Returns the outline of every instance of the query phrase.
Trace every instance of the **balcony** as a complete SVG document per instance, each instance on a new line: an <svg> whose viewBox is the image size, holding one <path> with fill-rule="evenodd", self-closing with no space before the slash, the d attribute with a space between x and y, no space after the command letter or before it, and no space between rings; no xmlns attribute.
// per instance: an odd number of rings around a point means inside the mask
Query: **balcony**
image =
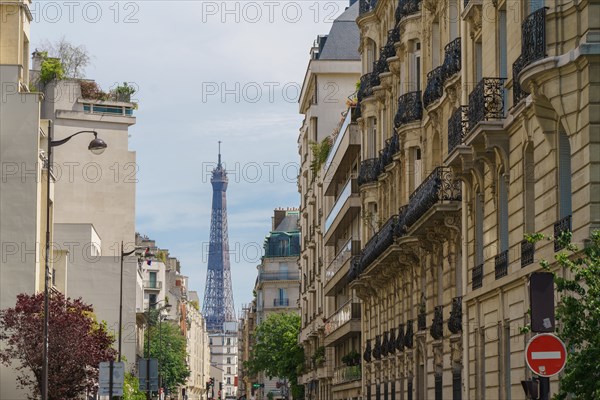
<svg viewBox="0 0 600 400"><path fill-rule="evenodd" d="M80 102L83 102L83 107L84 113L121 116L125 116L129 117L133 116L133 110L134 110L132 105L126 105L118 104L121 102L88 100L80 100Z"/></svg>
<svg viewBox="0 0 600 400"><path fill-rule="evenodd" d="M371 158L361 162L358 179L357 182L359 186L370 183L376 182L379 175L379 158Z"/></svg>
<svg viewBox="0 0 600 400"><path fill-rule="evenodd" d="M397 23L404 18L411 15L415 14L419 12L421 8L421 0L399 0L395 13L396 24Z"/></svg>
<svg viewBox="0 0 600 400"><path fill-rule="evenodd" d="M369 12L373 11L375 9L378 0L359 0L359 15L362 15Z"/></svg>
<svg viewBox="0 0 600 400"><path fill-rule="evenodd" d="M143 288L147 290L159 290L159 292L162 288L162 283L161 281L145 280L144 279Z"/></svg>
<svg viewBox="0 0 600 400"><path fill-rule="evenodd" d="M393 157L400 149L400 142L398 134L394 133L392 137L388 138L385 142L384 148L379 152L379 170L380 174L384 172L386 167L390 165L393 161Z"/></svg>
<svg viewBox="0 0 600 400"><path fill-rule="evenodd" d="M524 267L533 263L534 261L535 248L535 244L530 242L527 240L523 240L521 243L521 267Z"/></svg>
<svg viewBox="0 0 600 400"><path fill-rule="evenodd" d="M565 247L561 243L559 239L562 233L572 232L572 219L571 214L557 221L554 225L554 251L556 252L561 250Z"/></svg>
<svg viewBox="0 0 600 400"><path fill-rule="evenodd" d="M414 92L410 92L400 96L398 100L398 106L394 121L396 129L400 128L402 125L416 121L422 120L423 108L421 98L421 91L416 91Z"/></svg>
<svg viewBox="0 0 600 400"><path fill-rule="evenodd" d="M346 228L359 213L361 204L359 193L358 184L356 179L349 179L341 190L339 195L336 200L325 221L325 231L324 240L327 245L329 245L340 236L340 229Z"/></svg>
<svg viewBox="0 0 600 400"><path fill-rule="evenodd" d="M360 79L360 85L359 89L357 93L357 98L359 103L364 99L369 97L373 95L373 88L381 83L380 82L378 74L374 71L363 75Z"/></svg>
<svg viewBox="0 0 600 400"><path fill-rule="evenodd" d="M434 314L430 330L430 334L434 340L438 340L442 339L443 335L443 306L436 306L434 309Z"/></svg>
<svg viewBox="0 0 600 400"><path fill-rule="evenodd" d="M273 300L273 307L289 307L290 303L289 298L277 298Z"/></svg>
<svg viewBox="0 0 600 400"><path fill-rule="evenodd" d="M460 333L462 330L462 297L459 296L452 299L452 306L450 315L448 321L447 326L451 333L456 334Z"/></svg>
<svg viewBox="0 0 600 400"><path fill-rule="evenodd" d="M444 53L443 72L443 79L444 83L453 76L458 73L461 69L461 38L459 37L448 43L445 47Z"/></svg>
<svg viewBox="0 0 600 400"><path fill-rule="evenodd" d="M360 323L361 313L361 305L357 300L351 299L340 307L333 315L328 318L324 328L325 340L325 346L330 346L335 344L342 340L352 336L356 336L360 335L361 321Z"/></svg>
<svg viewBox="0 0 600 400"><path fill-rule="evenodd" d="M388 220L376 234L368 241L363 250L359 261L357 274L359 274L364 271L380 256L394 243L394 235L395 227L398 221L398 216L394 215L388 219Z"/></svg>
<svg viewBox="0 0 600 400"><path fill-rule="evenodd" d="M423 95L423 106L427 107L437 100L443 96L443 79L444 71L443 66L438 66L427 74L427 85Z"/></svg>
<svg viewBox="0 0 600 400"><path fill-rule="evenodd" d="M472 132L480 122L494 120L499 120L503 119L505 115L504 82L505 78L483 78L477 85L469 96L469 101L467 113L469 128Z"/></svg>
<svg viewBox="0 0 600 400"><path fill-rule="evenodd" d="M426 313L424 312L422 312L417 315L417 327L418 331L422 331L426 330Z"/></svg>
<svg viewBox="0 0 600 400"><path fill-rule="evenodd" d="M339 286L344 284L347 276L352 256L357 256L360 252L360 241L352 240L352 237L343 245L337 254L329 264L325 272L325 286L324 291L327 296L330 292L335 291Z"/></svg>
<svg viewBox="0 0 600 400"><path fill-rule="evenodd" d="M400 224L404 227L410 228L420 220L426 213L434 213L439 210L442 214L446 212L455 210L460 205L461 195L461 186L460 181L454 179L451 168L445 167L437 167L413 193L409 196L409 203L400 217ZM448 207L441 207L444 205L451 205Z"/></svg>
<svg viewBox="0 0 600 400"><path fill-rule="evenodd" d="M501 278L507 275L508 273L508 250L504 250L506 251L503 251L495 257L495 278L496 280Z"/></svg>
<svg viewBox="0 0 600 400"><path fill-rule="evenodd" d="M352 164L358 156L360 149L360 133L358 129L358 125L352 122L356 112L356 108L349 108L343 121L339 128L339 132L326 160L324 169L325 173L324 192L325 196L330 196L334 195L335 183L340 182L347 173L352 168Z"/></svg>
<svg viewBox="0 0 600 400"><path fill-rule="evenodd" d="M478 265L472 269L472 290L474 290L482 287L483 277L483 264Z"/></svg>
<svg viewBox="0 0 600 400"><path fill-rule="evenodd" d="M299 281L299 273L290 271L282 271L280 272L260 272L258 278L259 283L263 282L272 281Z"/></svg>
<svg viewBox="0 0 600 400"><path fill-rule="evenodd" d="M347 366L339 368L335 370L332 382L334 385L341 384L354 381L360 381L362 378L362 372L361 365L356 365L352 366Z"/></svg>
<svg viewBox="0 0 600 400"><path fill-rule="evenodd" d="M469 130L468 111L468 106L460 106L452 115L448 122L448 154L451 154L455 148L461 145L464 145L464 141L467 134Z"/></svg>

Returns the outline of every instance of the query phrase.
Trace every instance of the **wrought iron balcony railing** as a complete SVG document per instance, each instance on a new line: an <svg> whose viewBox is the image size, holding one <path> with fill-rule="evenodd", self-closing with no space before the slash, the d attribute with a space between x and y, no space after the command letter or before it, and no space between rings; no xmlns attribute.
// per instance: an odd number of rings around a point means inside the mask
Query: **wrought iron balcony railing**
<svg viewBox="0 0 600 400"><path fill-rule="evenodd" d="M444 59L443 68L444 72L443 77L444 82L457 73L461 70L461 38L459 37L448 43L445 47L444 54Z"/></svg>
<svg viewBox="0 0 600 400"><path fill-rule="evenodd" d="M433 206L439 202L448 201L461 201L461 186L460 181L454 180L451 168L445 167L437 167L413 193L409 196L409 203L402 222L405 226L410 227L417 221Z"/></svg>
<svg viewBox="0 0 600 400"><path fill-rule="evenodd" d="M504 250L506 251L503 251L495 257L495 279L499 279L507 275L508 273L508 250Z"/></svg>
<svg viewBox="0 0 600 400"><path fill-rule="evenodd" d="M411 349L413 346L413 339L414 334L413 327L413 320L407 320L406 327L406 332L404 336L404 346L407 348Z"/></svg>
<svg viewBox="0 0 600 400"><path fill-rule="evenodd" d="M359 15L365 14L365 13L373 11L375 9L377 2L377 0L359 0Z"/></svg>
<svg viewBox="0 0 600 400"><path fill-rule="evenodd" d="M290 303L289 298L276 298L275 300L274 298L273 305L275 307L286 307L290 305Z"/></svg>
<svg viewBox="0 0 600 400"><path fill-rule="evenodd" d="M443 336L443 306L436 306L434 309L434 314L430 331L432 338L436 340L440 340Z"/></svg>
<svg viewBox="0 0 600 400"><path fill-rule="evenodd" d="M363 360L368 363L369 362L371 361L371 355L372 351L371 346L371 340L369 339L367 339L364 353L363 354Z"/></svg>
<svg viewBox="0 0 600 400"><path fill-rule="evenodd" d="M452 299L452 306L450 315L447 324L449 329L451 333L456 334L462 331L462 297L459 296Z"/></svg>
<svg viewBox="0 0 600 400"><path fill-rule="evenodd" d="M449 155L457 146L464 144L464 140L469 130L468 111L468 106L459 106L448 121L448 151Z"/></svg>
<svg viewBox="0 0 600 400"><path fill-rule="evenodd" d="M411 122L421 120L423 112L423 106L421 100L421 91L416 91L414 92L410 92L400 96L398 100L398 106L394 121L396 129L402 125Z"/></svg>
<svg viewBox="0 0 600 400"><path fill-rule="evenodd" d="M496 120L504 118L505 112L504 89L504 78L483 78L469 95L468 114L469 127L472 131L479 122L491 120Z"/></svg>
<svg viewBox="0 0 600 400"><path fill-rule="evenodd" d="M328 319L325 325L324 330L325 335L329 335L341 327L345 324L353 319L360 319L361 315L361 307L359 302L354 299L350 299L344 304L330 317Z"/></svg>
<svg viewBox="0 0 600 400"><path fill-rule="evenodd" d="M399 0L398 3L395 14L396 23L402 19L408 16L416 13L420 11L421 5L421 0Z"/></svg>
<svg viewBox="0 0 600 400"><path fill-rule="evenodd" d="M482 287L483 277L483 264L478 265L472 269L472 289L474 290Z"/></svg>
<svg viewBox="0 0 600 400"><path fill-rule="evenodd" d="M533 62L546 57L546 34L545 30L546 20L546 8L543 7L530 14L523 22L521 26L522 30L522 48L521 55L517 58L513 64L513 105L517 103L528 95L520 85L519 76L522 70L527 66Z"/></svg>
<svg viewBox="0 0 600 400"><path fill-rule="evenodd" d="M385 331L383 335L383 338L381 348L381 353L384 357L388 355L389 336L389 332L387 331Z"/></svg>
<svg viewBox="0 0 600 400"><path fill-rule="evenodd" d="M364 99L373 95L373 87L379 85L379 78L377 73L374 71L363 75L360 79L360 87L357 93L357 99L359 103Z"/></svg>
<svg viewBox="0 0 600 400"><path fill-rule="evenodd" d="M403 324L399 324L397 338L396 336L395 346L398 351L402 351L404 349L405 343L405 325Z"/></svg>
<svg viewBox="0 0 600 400"><path fill-rule="evenodd" d="M439 66L434 69L428 73L427 78L427 85L423 95L423 106L427 107L434 102L443 96L444 72L443 66Z"/></svg>
<svg viewBox="0 0 600 400"><path fill-rule="evenodd" d="M384 148L380 151L379 156L379 169L380 173L384 171L387 166L392 163L394 155L400 150L399 145L399 137L397 133L394 133L391 137L386 140Z"/></svg>
<svg viewBox="0 0 600 400"><path fill-rule="evenodd" d="M377 360L381 359L381 335L376 335L375 344L372 352L373 358L377 359Z"/></svg>
<svg viewBox="0 0 600 400"><path fill-rule="evenodd" d="M535 244L530 242L527 240L523 240L521 243L521 267L524 267L533 263L534 261L535 248Z"/></svg>
<svg viewBox="0 0 600 400"><path fill-rule="evenodd" d="M389 72L389 66L387 62L387 50L384 45L384 47L380 48L379 58L376 62L375 60L373 70L377 75L387 72ZM379 86L377 85L379 84L375 85L373 86Z"/></svg>
<svg viewBox="0 0 600 400"><path fill-rule="evenodd" d="M426 330L426 313L424 312L422 312L417 315L417 326L419 331L423 331Z"/></svg>
<svg viewBox="0 0 600 400"><path fill-rule="evenodd" d="M373 182L377 181L379 173L379 158L372 158L362 161L361 163L359 172L358 181L359 186L364 184Z"/></svg>
<svg viewBox="0 0 600 400"><path fill-rule="evenodd" d="M387 352L390 354L394 354L396 350L396 343L395 328L391 328L389 332L388 347L388 348Z"/></svg>
<svg viewBox="0 0 600 400"><path fill-rule="evenodd" d="M545 34L546 20L546 8L543 7L531 13L522 23L522 50L521 54L523 57L525 65L527 65L546 56L546 38Z"/></svg>
<svg viewBox="0 0 600 400"><path fill-rule="evenodd" d="M556 252L560 250L564 247L560 242L559 237L564 232L572 232L572 219L571 214L557 221L554 225L554 251Z"/></svg>
<svg viewBox="0 0 600 400"><path fill-rule="evenodd" d="M388 220L382 227L367 243L364 248L360 259L359 268L360 272L362 272L386 250L394 243L394 229L397 222L397 216L395 215L388 219Z"/></svg>

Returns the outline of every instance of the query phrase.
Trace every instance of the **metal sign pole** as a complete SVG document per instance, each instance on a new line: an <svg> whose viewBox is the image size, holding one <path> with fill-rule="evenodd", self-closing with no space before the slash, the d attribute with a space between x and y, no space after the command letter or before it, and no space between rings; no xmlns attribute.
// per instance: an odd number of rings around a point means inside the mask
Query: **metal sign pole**
<svg viewBox="0 0 600 400"><path fill-rule="evenodd" d="M109 364L109 399L112 400L113 398L113 377L114 361L111 360Z"/></svg>

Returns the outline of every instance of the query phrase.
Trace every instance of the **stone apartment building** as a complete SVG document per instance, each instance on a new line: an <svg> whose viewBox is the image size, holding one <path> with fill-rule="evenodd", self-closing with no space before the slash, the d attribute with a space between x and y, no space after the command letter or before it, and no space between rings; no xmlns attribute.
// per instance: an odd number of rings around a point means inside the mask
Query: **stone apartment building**
<svg viewBox="0 0 600 400"><path fill-rule="evenodd" d="M342 249L345 243L352 235L357 236L358 232L352 230L347 206L331 211L337 198L339 207L344 205L343 197L353 190L352 201L355 207L357 186L351 183L345 186L349 178L351 166L341 166L335 183L328 184L322 171L323 163L314 152L315 145L323 145L324 140L334 141L335 133L341 129L348 105L356 91L356 85L360 76L359 33L355 20L358 15L359 2L351 1L348 8L334 21L328 35L318 37L312 50L300 97L300 113L305 116L299 135L298 142L301 165L298 186L301 195L300 222L302 234L300 264L300 306L302 323L299 340L305 350L306 363L298 381L305 386L306 397L313 399L333 399L334 368L340 369L342 353L351 349L353 345L351 337L358 334L355 325L351 334L334 340L334 326L328 318L339 319L340 307L352 297L351 291L340 286L331 291L329 299L325 298L326 269L332 260ZM339 213L342 220L335 218ZM341 130L338 135L344 136ZM358 347L358 341L353 344Z"/></svg>
<svg viewBox="0 0 600 400"><path fill-rule="evenodd" d="M531 336L519 330L529 322L528 276L539 268L539 259L551 260L560 247L554 242L541 242L534 246L523 240L523 235L534 231L554 235L572 229L574 241L581 245L600 224L598 201L598 141L597 88L600 45L597 34L600 5L593 1L431 0L361 0L358 20L363 75L358 96L360 113L361 161L358 177L361 203L361 254L352 265L348 278L362 302L362 397L372 399L477 399L520 398L524 396L520 381L531 377L524 361L524 347ZM552 392L557 392L558 377L551 378Z"/></svg>

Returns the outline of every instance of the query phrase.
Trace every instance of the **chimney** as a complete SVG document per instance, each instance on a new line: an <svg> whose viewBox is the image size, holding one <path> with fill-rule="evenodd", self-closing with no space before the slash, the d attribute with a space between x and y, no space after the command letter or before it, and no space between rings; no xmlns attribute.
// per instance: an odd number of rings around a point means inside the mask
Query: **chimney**
<svg viewBox="0 0 600 400"><path fill-rule="evenodd" d="M277 227L278 227L285 217L286 215L286 211L280 208L279 208L275 210L274 209L273 225L272 230L275 231Z"/></svg>
<svg viewBox="0 0 600 400"><path fill-rule="evenodd" d="M36 49L32 54L32 67L31 69L35 71L40 71L41 69L41 65L43 61L43 54Z"/></svg>

